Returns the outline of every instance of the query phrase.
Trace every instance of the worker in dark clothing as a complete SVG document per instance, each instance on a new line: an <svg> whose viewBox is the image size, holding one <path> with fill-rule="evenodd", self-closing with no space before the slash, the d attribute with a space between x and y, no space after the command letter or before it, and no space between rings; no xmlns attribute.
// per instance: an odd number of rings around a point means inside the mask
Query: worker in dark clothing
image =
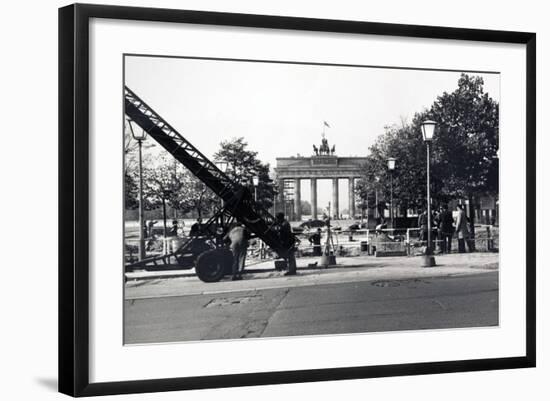
<svg viewBox="0 0 550 401"><path fill-rule="evenodd" d="M311 245L312 244L313 246L313 255L316 256L321 256L321 230L322 229L318 228L315 234L310 235L308 239Z"/></svg>
<svg viewBox="0 0 550 401"><path fill-rule="evenodd" d="M149 220L146 227L144 227L144 230L146 234L145 236L148 237L152 237L153 235L153 231L154 225L158 222L155 220Z"/></svg>
<svg viewBox="0 0 550 401"><path fill-rule="evenodd" d="M250 237L248 230L243 226L239 224L231 229L226 236L226 239L230 240L230 248L233 255L232 276L232 280L241 280L243 271L245 266L245 262L248 245L248 241Z"/></svg>
<svg viewBox="0 0 550 401"><path fill-rule="evenodd" d="M465 246L465 242L469 237L469 232L467 220L467 217L461 205L457 204L456 208L457 212L456 222L455 226L455 230L457 234L458 244L458 252L462 253L466 252Z"/></svg>
<svg viewBox="0 0 550 401"><path fill-rule="evenodd" d="M202 222L202 218L198 218L195 223L191 226L189 236L191 237L195 237L199 236L200 232L200 227Z"/></svg>
<svg viewBox="0 0 550 401"><path fill-rule="evenodd" d="M168 236L173 237L177 237L178 235L178 222L177 220L173 220L172 222L172 226L168 234Z"/></svg>
<svg viewBox="0 0 550 401"><path fill-rule="evenodd" d="M439 223L439 227L440 245L440 249L442 253L450 253L452 246L452 238L454 231L453 225L454 221L451 210L450 212L446 204L445 204L440 207Z"/></svg>
<svg viewBox="0 0 550 401"><path fill-rule="evenodd" d="M284 213L280 212L276 214L276 220L279 238L284 249L283 254L278 255L285 259L288 266L288 270L285 274L285 276L297 274L296 273L295 244L296 240L289 223L285 218Z"/></svg>

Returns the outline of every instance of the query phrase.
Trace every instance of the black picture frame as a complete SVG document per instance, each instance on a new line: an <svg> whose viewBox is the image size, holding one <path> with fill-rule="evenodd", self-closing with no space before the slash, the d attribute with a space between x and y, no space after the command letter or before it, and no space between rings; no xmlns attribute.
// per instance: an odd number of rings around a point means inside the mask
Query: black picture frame
<svg viewBox="0 0 550 401"><path fill-rule="evenodd" d="M351 379L534 367L536 362L536 324L535 311L536 223L535 176L536 154L536 37L535 33L469 29L289 17L180 10L76 4L59 9L59 292L59 391L72 396L84 396L165 391ZM246 27L362 34L524 44L526 48L526 161L526 298L526 352L524 356L505 358L466 360L391 365L269 372L114 382L89 383L89 233L89 162L88 101L89 23L91 18L98 18Z"/></svg>

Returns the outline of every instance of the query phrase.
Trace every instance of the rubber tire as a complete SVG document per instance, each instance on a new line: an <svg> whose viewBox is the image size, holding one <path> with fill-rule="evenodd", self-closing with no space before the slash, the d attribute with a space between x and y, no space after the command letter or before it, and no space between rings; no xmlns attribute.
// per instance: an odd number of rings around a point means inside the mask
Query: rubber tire
<svg viewBox="0 0 550 401"><path fill-rule="evenodd" d="M232 254L228 249L222 248L202 252L197 259L196 266L196 273L200 280L207 283L220 281L228 271L231 271L232 259Z"/></svg>

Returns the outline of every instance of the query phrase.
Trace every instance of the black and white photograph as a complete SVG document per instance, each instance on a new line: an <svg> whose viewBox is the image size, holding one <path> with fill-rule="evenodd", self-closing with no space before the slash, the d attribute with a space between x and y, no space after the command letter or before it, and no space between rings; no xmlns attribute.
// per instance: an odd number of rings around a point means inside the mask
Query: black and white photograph
<svg viewBox="0 0 550 401"><path fill-rule="evenodd" d="M2 229L2 400L56 401L71 398L107 396L109 400L331 401L376 399L408 401L547 400L550 369L548 294L550 247L545 244L549 214L550 137L548 119L550 80L544 78L550 59L550 26L545 2L395 0L391 2L287 0L88 0L84 3L33 0L6 3L1 26L3 56Z"/></svg>
<svg viewBox="0 0 550 401"><path fill-rule="evenodd" d="M123 55L123 88L124 106L121 139L124 143L124 260L124 303L123 340L125 345L407 331L499 327L499 175L500 73L496 71L471 71L412 68L408 66L358 65L137 54Z"/></svg>

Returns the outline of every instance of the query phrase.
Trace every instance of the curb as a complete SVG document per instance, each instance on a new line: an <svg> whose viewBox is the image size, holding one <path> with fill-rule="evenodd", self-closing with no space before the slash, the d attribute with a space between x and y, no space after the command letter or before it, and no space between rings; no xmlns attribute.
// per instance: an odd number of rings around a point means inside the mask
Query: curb
<svg viewBox="0 0 550 401"><path fill-rule="evenodd" d="M165 270L153 271L127 272L124 274L125 278L125 282L131 282L163 279L184 278L188 278L197 277L194 269L188 269L186 270ZM375 267L385 267L385 263L381 263L381 258L376 261L377 266L362 266L353 264L347 265L339 265L327 268L318 268L314 269L305 267L297 269L305 273L324 272L329 273L335 273L342 269L364 268ZM245 274L257 279L263 278L261 275L277 272L274 268L264 269L254 269L252 264L250 269L246 269ZM465 266L473 269L492 270L498 270L499 266L499 262L491 262L486 264Z"/></svg>

